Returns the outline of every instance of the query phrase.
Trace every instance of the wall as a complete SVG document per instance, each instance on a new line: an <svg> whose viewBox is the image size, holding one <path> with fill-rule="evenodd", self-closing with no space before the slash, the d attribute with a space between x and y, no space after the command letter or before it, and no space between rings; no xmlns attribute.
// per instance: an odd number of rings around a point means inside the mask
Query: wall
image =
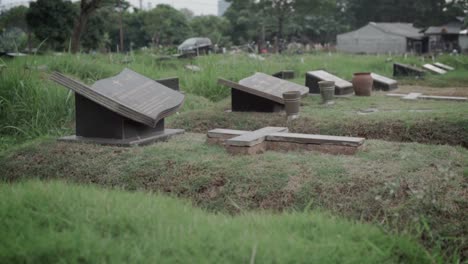
<svg viewBox="0 0 468 264"><path fill-rule="evenodd" d="M368 25L355 31L343 34L337 36L337 50L342 52L355 53L380 54L394 53L401 54L406 53L406 38L404 37L394 35L385 33L378 29L370 25Z"/></svg>
<svg viewBox="0 0 468 264"><path fill-rule="evenodd" d="M461 49L462 52L464 53L468 53L468 35L460 35L459 38L459 45Z"/></svg>

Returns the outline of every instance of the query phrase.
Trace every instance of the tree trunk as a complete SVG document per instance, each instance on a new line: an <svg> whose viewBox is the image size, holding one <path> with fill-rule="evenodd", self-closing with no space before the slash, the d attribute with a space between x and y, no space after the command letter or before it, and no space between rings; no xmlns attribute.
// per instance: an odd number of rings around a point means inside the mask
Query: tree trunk
<svg viewBox="0 0 468 264"><path fill-rule="evenodd" d="M32 51L32 41L31 32L28 28L27 33L27 38L28 46L28 50L31 55Z"/></svg>
<svg viewBox="0 0 468 264"><path fill-rule="evenodd" d="M280 15L278 18L278 25L276 39L276 53L281 53L282 51L282 42L283 28L284 20L282 16Z"/></svg>
<svg viewBox="0 0 468 264"><path fill-rule="evenodd" d="M73 30L71 45L71 52L73 53L77 53L80 49L80 42L82 33L86 25L88 19L88 15L86 14L80 14L75 23L74 32Z"/></svg>

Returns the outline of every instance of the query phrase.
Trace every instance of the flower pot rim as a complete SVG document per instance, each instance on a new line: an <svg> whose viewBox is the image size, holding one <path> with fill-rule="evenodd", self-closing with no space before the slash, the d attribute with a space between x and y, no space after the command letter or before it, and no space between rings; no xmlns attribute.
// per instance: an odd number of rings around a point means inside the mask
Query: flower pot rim
<svg viewBox="0 0 468 264"><path fill-rule="evenodd" d="M369 75L372 73L370 72L356 72L358 73L354 73L354 75Z"/></svg>
<svg viewBox="0 0 468 264"><path fill-rule="evenodd" d="M321 84L327 84L331 85L331 84L335 85L335 82L333 81L320 81L318 82L319 86Z"/></svg>

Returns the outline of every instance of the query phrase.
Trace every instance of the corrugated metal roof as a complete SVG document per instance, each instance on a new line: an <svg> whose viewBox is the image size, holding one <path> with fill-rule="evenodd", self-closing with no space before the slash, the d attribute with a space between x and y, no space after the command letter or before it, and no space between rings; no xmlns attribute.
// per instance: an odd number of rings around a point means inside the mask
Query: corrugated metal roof
<svg viewBox="0 0 468 264"><path fill-rule="evenodd" d="M462 29L462 24L458 22L454 22L441 26L433 26L428 28L425 32L425 34L431 35L446 34L460 34L460 33Z"/></svg>
<svg viewBox="0 0 468 264"><path fill-rule="evenodd" d="M413 26L413 24L409 23L380 23L370 22L369 25L373 26L387 33L402 36L409 38L420 39L424 36L421 32L421 29L419 29Z"/></svg>

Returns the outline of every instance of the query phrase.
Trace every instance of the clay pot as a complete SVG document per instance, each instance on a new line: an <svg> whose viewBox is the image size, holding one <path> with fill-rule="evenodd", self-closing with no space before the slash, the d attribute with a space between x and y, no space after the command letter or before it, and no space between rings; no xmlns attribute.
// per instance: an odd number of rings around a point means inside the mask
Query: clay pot
<svg viewBox="0 0 468 264"><path fill-rule="evenodd" d="M367 73L355 73L352 82L354 91L356 96L370 96L371 94L372 89L373 85L373 78L372 78L370 73L366 72Z"/></svg>
<svg viewBox="0 0 468 264"><path fill-rule="evenodd" d="M321 81L319 82L318 82L322 99L324 104L332 102L334 98L335 88L335 82L333 81Z"/></svg>
<svg viewBox="0 0 468 264"><path fill-rule="evenodd" d="M285 106L285 109L287 116L294 116L298 117L299 113L301 94L299 91L291 91L283 93L283 97Z"/></svg>

